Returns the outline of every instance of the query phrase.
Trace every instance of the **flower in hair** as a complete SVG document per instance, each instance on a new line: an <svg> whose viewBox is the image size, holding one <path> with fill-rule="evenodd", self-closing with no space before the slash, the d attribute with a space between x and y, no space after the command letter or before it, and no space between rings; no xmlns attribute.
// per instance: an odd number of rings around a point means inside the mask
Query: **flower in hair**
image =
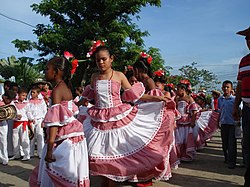
<svg viewBox="0 0 250 187"><path fill-rule="evenodd" d="M184 80L180 80L180 83L186 85L188 90L192 91L191 90L191 85L189 80L185 79Z"/></svg>
<svg viewBox="0 0 250 187"><path fill-rule="evenodd" d="M151 64L153 59L150 55L144 52L141 52L140 54L140 58L143 58L147 60L148 64Z"/></svg>
<svg viewBox="0 0 250 187"><path fill-rule="evenodd" d="M87 59L85 60L79 60L74 57L74 55L67 51L64 52L64 56L70 63L71 61L71 77L73 76L76 70L79 65L78 63L80 62L84 62L88 60Z"/></svg>
<svg viewBox="0 0 250 187"><path fill-rule="evenodd" d="M128 70L133 70L133 66L129 65L127 67Z"/></svg>
<svg viewBox="0 0 250 187"><path fill-rule="evenodd" d="M160 69L160 70L154 72L155 75L159 77L161 77L165 75L165 74L164 70Z"/></svg>
<svg viewBox="0 0 250 187"><path fill-rule="evenodd" d="M71 76L72 75L75 73L76 69L78 66L78 60L76 59L75 58L72 62Z"/></svg>
<svg viewBox="0 0 250 187"><path fill-rule="evenodd" d="M71 76L73 76L75 72L77 67L78 67L78 60L74 57L75 56L67 51L64 52L64 56L70 63L71 61Z"/></svg>
<svg viewBox="0 0 250 187"><path fill-rule="evenodd" d="M73 54L69 53L71 52L66 51L64 52L64 56L68 61L69 59L74 57Z"/></svg>
<svg viewBox="0 0 250 187"><path fill-rule="evenodd" d="M199 97L204 100L205 100L206 96L203 92L200 92L196 94L197 96L198 97Z"/></svg>
<svg viewBox="0 0 250 187"><path fill-rule="evenodd" d="M105 46L105 44L106 40L99 40L95 41L92 41L92 45L89 51L86 56L88 58L89 58L93 55L96 50L97 47L101 46Z"/></svg>
<svg viewBox="0 0 250 187"><path fill-rule="evenodd" d="M170 83L169 83L165 85L173 89L174 88L174 84Z"/></svg>

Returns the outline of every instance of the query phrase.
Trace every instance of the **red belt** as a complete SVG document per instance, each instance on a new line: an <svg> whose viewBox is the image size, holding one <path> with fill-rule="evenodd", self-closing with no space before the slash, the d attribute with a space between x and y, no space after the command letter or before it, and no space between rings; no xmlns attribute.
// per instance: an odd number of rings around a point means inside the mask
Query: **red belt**
<svg viewBox="0 0 250 187"><path fill-rule="evenodd" d="M13 128L14 129L21 125L23 126L23 130L26 131L27 125L30 123L27 121L14 121Z"/></svg>

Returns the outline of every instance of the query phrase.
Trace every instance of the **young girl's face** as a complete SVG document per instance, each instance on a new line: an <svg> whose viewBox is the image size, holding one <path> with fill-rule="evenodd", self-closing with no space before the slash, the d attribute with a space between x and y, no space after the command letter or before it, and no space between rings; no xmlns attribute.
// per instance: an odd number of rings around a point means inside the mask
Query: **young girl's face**
<svg viewBox="0 0 250 187"><path fill-rule="evenodd" d="M160 82L155 82L156 87L161 90L164 90L164 84Z"/></svg>
<svg viewBox="0 0 250 187"><path fill-rule="evenodd" d="M34 99L38 98L39 93L38 92L37 90L33 89L31 91L31 95L32 99Z"/></svg>
<svg viewBox="0 0 250 187"><path fill-rule="evenodd" d="M138 82L137 81L137 80L135 76L131 76L128 81L129 81L130 84L133 85Z"/></svg>
<svg viewBox="0 0 250 187"><path fill-rule="evenodd" d="M184 88L180 87L177 87L177 89L176 94L181 97L183 97L184 96L186 92Z"/></svg>
<svg viewBox="0 0 250 187"><path fill-rule="evenodd" d="M27 98L27 93L23 92L21 93L19 93L18 96L18 100L22 102L23 101Z"/></svg>
<svg viewBox="0 0 250 187"><path fill-rule="evenodd" d="M53 64L49 61L46 65L45 73L45 77L47 81L53 81L55 77L55 72Z"/></svg>
<svg viewBox="0 0 250 187"><path fill-rule="evenodd" d="M104 71L105 71L111 68L113 60L113 56L110 56L109 52L106 50L103 50L99 51L99 52L95 54L95 58L98 69L103 72Z"/></svg>

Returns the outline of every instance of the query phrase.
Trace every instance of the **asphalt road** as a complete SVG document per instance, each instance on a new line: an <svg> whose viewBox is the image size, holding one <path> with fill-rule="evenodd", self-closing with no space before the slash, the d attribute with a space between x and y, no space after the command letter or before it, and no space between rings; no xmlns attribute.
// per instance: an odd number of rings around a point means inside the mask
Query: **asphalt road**
<svg viewBox="0 0 250 187"><path fill-rule="evenodd" d="M218 132L212 140L208 142L207 146L202 150L199 151L194 161L190 163L181 163L178 169L173 170L173 176L170 180L166 182L158 181L154 181L154 187L237 187L243 185L244 181L243 177L245 169L240 167L236 167L235 169L228 169L224 162L223 154L221 147L221 140ZM38 162L38 158L33 158L29 161L22 162L18 160L10 161L8 166L0 165L0 187L9 187L11 186L24 187L28 186L28 181L29 175L35 166ZM242 162L240 140L238 142L238 163ZM98 180L92 180L91 187L98 187ZM127 184L117 184L117 186L121 187L128 186L132 186Z"/></svg>

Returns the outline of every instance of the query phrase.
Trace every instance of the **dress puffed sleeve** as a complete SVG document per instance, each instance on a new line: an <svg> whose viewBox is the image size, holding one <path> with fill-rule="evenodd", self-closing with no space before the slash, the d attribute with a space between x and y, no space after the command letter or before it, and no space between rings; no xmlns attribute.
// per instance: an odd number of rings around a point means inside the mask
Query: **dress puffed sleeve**
<svg viewBox="0 0 250 187"><path fill-rule="evenodd" d="M91 85L87 85L84 90L82 94L82 98L87 99L89 101L93 100L94 98L94 90L95 89L91 88Z"/></svg>
<svg viewBox="0 0 250 187"><path fill-rule="evenodd" d="M142 97L145 92L145 88L141 82L138 82L134 84L131 88L124 91L122 96L122 100L127 102L131 102L135 103L137 101Z"/></svg>
<svg viewBox="0 0 250 187"><path fill-rule="evenodd" d="M72 112L61 105L60 104L56 104L52 106L49 108L47 113L45 117L43 122L45 127L56 126L63 126L71 122L75 119Z"/></svg>

